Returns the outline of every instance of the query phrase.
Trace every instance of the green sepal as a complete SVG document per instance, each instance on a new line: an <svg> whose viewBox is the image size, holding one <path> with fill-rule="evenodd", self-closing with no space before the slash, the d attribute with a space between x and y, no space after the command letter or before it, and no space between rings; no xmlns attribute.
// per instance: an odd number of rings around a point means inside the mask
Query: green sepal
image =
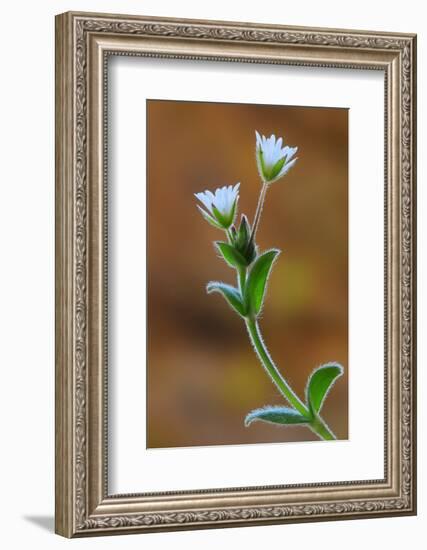
<svg viewBox="0 0 427 550"><path fill-rule="evenodd" d="M220 212L216 206L212 204L212 212L215 218L220 225L224 229L228 229L232 224L234 220L236 212L237 198L233 204L229 215L225 216Z"/></svg>
<svg viewBox="0 0 427 550"><path fill-rule="evenodd" d="M220 282L211 281L206 287L208 293L218 292L223 295L227 302L237 313L243 317L246 315L246 309L239 290L233 286Z"/></svg>
<svg viewBox="0 0 427 550"><path fill-rule="evenodd" d="M283 158L279 159L272 169L270 177L270 180L274 180L278 175L282 169L285 163L285 157L281 157Z"/></svg>
<svg viewBox="0 0 427 550"><path fill-rule="evenodd" d="M229 224L230 225L234 222L236 214L236 210L238 199L237 197L233 204L230 217Z"/></svg>
<svg viewBox="0 0 427 550"><path fill-rule="evenodd" d="M267 406L262 408L251 411L245 418L244 425L248 426L255 421L262 421L275 424L288 425L292 425L309 424L312 419L303 415L293 408L278 406Z"/></svg>
<svg viewBox="0 0 427 550"><path fill-rule="evenodd" d="M270 249L258 257L255 261L250 271L245 288L245 296L244 298L246 306L248 312L258 316L262 306L268 279L270 273L274 262L280 252L278 249Z"/></svg>
<svg viewBox="0 0 427 550"><path fill-rule="evenodd" d="M223 229L227 229L230 225L232 221L229 222L213 204L212 206L212 211L217 221L221 226Z"/></svg>
<svg viewBox="0 0 427 550"><path fill-rule="evenodd" d="M231 267L245 267L248 265L246 260L244 256L232 245L228 243L220 241L215 242L216 247L219 251L228 265Z"/></svg>
<svg viewBox="0 0 427 550"><path fill-rule="evenodd" d="M204 210L198 205L196 205L199 210L206 221L216 228L219 229L223 230L224 228L211 216Z"/></svg>
<svg viewBox="0 0 427 550"><path fill-rule="evenodd" d="M267 170L264 161L264 157L263 153L261 149L258 149L257 157L258 163L258 167L261 177L261 178L264 182L268 182L270 179L270 175Z"/></svg>
<svg viewBox="0 0 427 550"><path fill-rule="evenodd" d="M344 370L340 364L336 363L329 363L324 365L323 365L313 371L309 378L306 389L306 397L308 406L310 411L313 416L317 416L321 409L325 399L336 380L343 374Z"/></svg>

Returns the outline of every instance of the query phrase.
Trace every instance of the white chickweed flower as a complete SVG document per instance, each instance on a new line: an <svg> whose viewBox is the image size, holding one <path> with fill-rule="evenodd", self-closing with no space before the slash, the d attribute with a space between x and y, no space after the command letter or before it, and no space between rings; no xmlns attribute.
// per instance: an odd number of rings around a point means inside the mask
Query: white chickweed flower
<svg viewBox="0 0 427 550"><path fill-rule="evenodd" d="M239 191L240 182L233 186L232 185L216 189L215 194L208 190L204 192L196 193L195 196L204 206L206 210L202 209L198 204L197 206L206 220L214 226L218 228L227 230L231 226L234 221L236 212L236 207L239 196Z"/></svg>
<svg viewBox="0 0 427 550"><path fill-rule="evenodd" d="M266 183L271 183L284 176L295 163L297 158L291 160L297 151L298 147L292 147L286 146L282 148L283 138L281 137L277 139L274 134L267 138L263 135L262 137L256 130L256 157L259 173L262 180Z"/></svg>

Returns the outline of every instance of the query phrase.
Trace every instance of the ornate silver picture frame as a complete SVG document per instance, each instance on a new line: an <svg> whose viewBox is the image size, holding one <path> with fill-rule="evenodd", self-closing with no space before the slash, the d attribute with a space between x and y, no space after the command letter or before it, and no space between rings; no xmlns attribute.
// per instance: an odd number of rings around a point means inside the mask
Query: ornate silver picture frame
<svg viewBox="0 0 427 550"><path fill-rule="evenodd" d="M244 23L188 20L70 12L56 16L56 511L56 533L66 537L75 537L157 531L407 515L416 514L416 189L416 36L408 34L261 25ZM384 367L384 477L376 479L229 488L123 494L110 494L108 487L108 356L106 276L107 264L106 221L108 59L114 56L136 56L160 59L186 59L209 63L216 61L257 64L294 65L302 67L359 69L379 71L384 75L384 289L385 358Z"/></svg>

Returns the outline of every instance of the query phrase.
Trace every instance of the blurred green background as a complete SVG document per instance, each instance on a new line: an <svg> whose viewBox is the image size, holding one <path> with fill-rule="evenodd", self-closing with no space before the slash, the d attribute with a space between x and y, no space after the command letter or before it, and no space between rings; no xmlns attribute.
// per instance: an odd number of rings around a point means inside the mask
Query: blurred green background
<svg viewBox="0 0 427 550"><path fill-rule="evenodd" d="M276 247L283 251L273 269L260 326L273 358L296 392L303 398L306 380L313 368L328 361L339 361L346 370L325 401L323 416L340 439L348 438L348 110L342 109L148 100L147 104L148 266L147 443L148 448L317 440L308 428L283 427L257 422L246 429L242 422L250 410L266 405L286 404L260 365L249 342L244 323L227 305L219 294L206 295L205 286L209 280L220 280L234 284L234 272L219 259L213 247L213 241L223 239L223 233L210 226L197 211L194 193L240 182L239 218L243 211L252 221L260 189L255 159L255 130L267 135L283 136L286 144L299 147L297 163L284 178L271 185L256 240L261 249Z"/></svg>

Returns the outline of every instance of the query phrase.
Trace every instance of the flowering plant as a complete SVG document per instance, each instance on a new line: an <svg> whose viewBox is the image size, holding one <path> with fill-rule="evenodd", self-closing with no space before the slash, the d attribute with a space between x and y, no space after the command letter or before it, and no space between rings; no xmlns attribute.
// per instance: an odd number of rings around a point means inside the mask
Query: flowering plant
<svg viewBox="0 0 427 550"><path fill-rule="evenodd" d="M242 215L238 229L235 224L240 183L220 188L213 193L209 190L194 195L203 204L204 209L197 205L204 218L213 226L224 231L226 235L226 241L216 241L215 245L222 258L237 273L237 287L222 282L210 281L207 286L208 293L217 292L223 296L229 305L245 322L249 336L260 362L286 402L287 406L265 406L249 412L245 419L245 425L249 426L253 421L260 421L283 425L304 425L311 429L320 439L327 440L337 439L320 414L324 401L335 381L343 374L343 367L334 361L320 366L310 374L306 387L304 401L299 398L275 364L263 340L259 324L259 316L265 300L267 284L272 268L280 253L275 247L260 253L255 241L256 233L259 225L267 191L272 183L285 176L298 159L294 158L298 147L283 146L283 138L276 139L274 135L267 138L256 132L256 160L262 185L253 223L250 225L246 216Z"/></svg>

